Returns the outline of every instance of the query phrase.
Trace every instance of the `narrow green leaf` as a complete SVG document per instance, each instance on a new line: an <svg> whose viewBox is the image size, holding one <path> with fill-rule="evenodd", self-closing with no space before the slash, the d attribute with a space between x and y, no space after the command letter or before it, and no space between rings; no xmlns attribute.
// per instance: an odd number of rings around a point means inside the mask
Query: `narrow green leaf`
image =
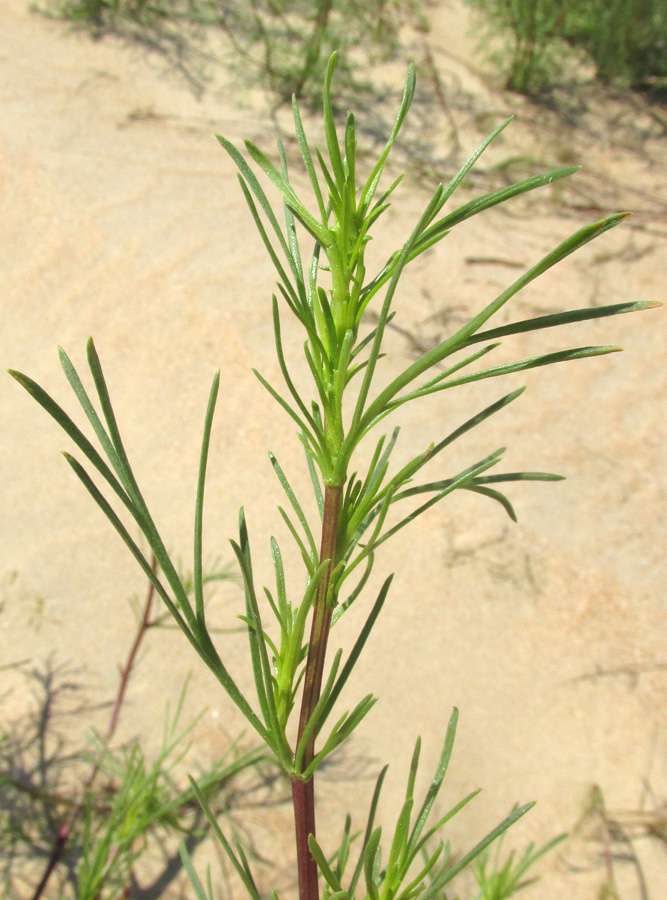
<svg viewBox="0 0 667 900"><path fill-rule="evenodd" d="M448 232L457 224L491 207L501 204L514 197L553 183L559 180L570 176L579 170L580 166L571 166L557 169L538 175L529 178L508 186L498 191L473 199L434 224L423 236L423 240L430 244L433 237L443 232ZM500 128L506 127L507 121Z"/></svg>
<svg viewBox="0 0 667 900"><path fill-rule="evenodd" d="M9 369L9 373L17 380L60 426L82 451L88 459L107 482L128 510L147 539L171 588L179 602L191 628L195 628L195 619L184 589L154 524L138 491L133 491L132 497L128 494L94 447L63 409L34 381L21 373Z"/></svg>
<svg viewBox="0 0 667 900"><path fill-rule="evenodd" d="M409 402L443 390L448 377L480 359L498 347L500 343L494 343L464 358L444 371L442 371L413 390L397 397L387 403L382 413L366 426L365 434L371 430L384 418L390 413Z"/></svg>
<svg viewBox="0 0 667 900"><path fill-rule="evenodd" d="M323 517L324 505L324 499L322 487L318 474L315 467L314 458L311 452L310 453L305 437L302 441L305 451L308 468L321 521Z"/></svg>
<svg viewBox="0 0 667 900"><path fill-rule="evenodd" d="M505 510L512 521L516 523L518 519L512 503L505 495L498 491L476 485L467 485L464 489L487 497L499 503Z"/></svg>
<svg viewBox="0 0 667 900"><path fill-rule="evenodd" d="M306 325L303 300L300 296L301 291L293 285L277 255L272 245L266 230L257 210L249 189L244 179L239 174L238 179L255 224L266 249L281 280L283 290L293 312ZM293 262L286 243L283 236L282 248L286 253L291 266ZM298 284L298 274L292 266L293 274Z"/></svg>
<svg viewBox="0 0 667 900"><path fill-rule="evenodd" d="M316 157L326 184L328 195L328 201L327 208L334 216L336 220L342 218L342 199L336 183L335 179L319 149L316 147Z"/></svg>
<svg viewBox="0 0 667 900"><path fill-rule="evenodd" d="M214 377L207 407L202 441L197 489L195 512L194 539L194 565L193 574L196 616L201 628L205 628L205 615L203 589L203 510L207 463L212 425L219 387L220 373L218 370Z"/></svg>
<svg viewBox="0 0 667 900"><path fill-rule="evenodd" d="M328 702L323 713L323 721L326 719L347 681L362 651L383 606L393 578L393 574L386 579L353 647L340 675L332 691Z"/></svg>
<svg viewBox="0 0 667 900"><path fill-rule="evenodd" d="M345 156L346 178L346 184L352 186L356 186L356 145L355 122L353 113L348 113L345 132Z"/></svg>
<svg viewBox="0 0 667 900"><path fill-rule="evenodd" d="M465 868L488 846L531 809L536 804L530 803L516 809L508 816L481 841L442 875L438 875L422 896L423 900L430 900L439 896L441 889Z"/></svg>
<svg viewBox="0 0 667 900"><path fill-rule="evenodd" d="M188 775L190 783L218 841L227 855L249 894L253 900L262 900L253 878L247 865L247 861L243 864L222 832L215 816L194 779Z"/></svg>
<svg viewBox="0 0 667 900"><path fill-rule="evenodd" d="M63 455L75 473L126 545L144 573L154 587L178 625L199 653L199 647L186 622L181 615L179 610L165 589L155 571L128 532L121 520L80 463L68 453L64 452Z"/></svg>
<svg viewBox="0 0 667 900"><path fill-rule="evenodd" d="M321 225L309 212L299 199L290 185L262 151L250 141L246 140L245 145L250 155L257 164L262 169L282 195L290 210L316 239L325 247L331 246L333 238L329 229Z"/></svg>
<svg viewBox="0 0 667 900"><path fill-rule="evenodd" d="M181 840L179 844L179 852L182 864L198 900L213 900L213 896L210 892L207 894L194 868L184 840Z"/></svg>
<svg viewBox="0 0 667 900"><path fill-rule="evenodd" d="M393 840L391 846L384 879L383 890L386 885L394 895L399 888L405 874L401 863L407 844L408 834L413 802L413 797L406 798L398 818Z"/></svg>
<svg viewBox="0 0 667 900"><path fill-rule="evenodd" d="M481 788L471 792L455 805L431 827L428 830L411 850L413 858L423 851L430 841L442 828L445 824L453 818L473 800L481 793ZM449 852L446 856L449 857Z"/></svg>
<svg viewBox="0 0 667 900"><path fill-rule="evenodd" d="M246 601L246 614L252 623L248 628L249 645L257 695L267 731L272 737L271 743L281 763L289 767L290 759L283 733L279 724L273 691L272 675L266 647L266 642L256 597L244 512L240 510L240 544L230 541L243 575Z"/></svg>
<svg viewBox="0 0 667 900"><path fill-rule="evenodd" d="M522 360L518 362L496 367L446 382L434 390L443 389L525 370L555 364L555 363L606 355L617 352L621 352L622 348L614 346L596 346L592 347L584 347L561 351L529 359Z"/></svg>
<svg viewBox="0 0 667 900"><path fill-rule="evenodd" d="M660 307L661 303L650 301L641 301L617 304L608 306L586 308L519 321L508 325L478 333L469 339L468 343L483 341L552 327L642 310Z"/></svg>
<svg viewBox="0 0 667 900"><path fill-rule="evenodd" d="M145 509L145 505L137 484L132 472L119 430L99 358L92 337L87 342L87 351L88 361L107 425L109 436L129 484L129 494L135 501L139 505Z"/></svg>
<svg viewBox="0 0 667 900"><path fill-rule="evenodd" d="M378 804L384 780L388 767L386 764L380 772L375 785L368 816L365 832L358 863L350 883L349 890L350 895L353 896L360 876L363 869L366 849L374 832L373 828Z"/></svg>
<svg viewBox="0 0 667 900"><path fill-rule="evenodd" d="M292 97L292 105L296 136L304 163L307 172L319 207L322 223L326 222L327 217L325 204L317 177L312 157L303 126L299 108L295 97Z"/></svg>
<svg viewBox="0 0 667 900"><path fill-rule="evenodd" d="M442 198L442 202L438 208L438 212L455 191L482 154L495 139L512 121L514 117L512 115L491 132L491 133L479 146L450 181L443 193Z"/></svg>
<svg viewBox="0 0 667 900"><path fill-rule="evenodd" d="M475 477L494 465L499 461L505 449L501 448L481 461L469 467L453 478L442 482L443 488L430 499L400 521L375 541L373 549L378 547L406 525L449 494L471 482ZM414 489L409 495L406 490L397 494L393 497L394 501L413 495ZM360 560L356 558L355 565ZM362 559L365 551L361 552Z"/></svg>
<svg viewBox="0 0 667 900"><path fill-rule="evenodd" d="M296 233L294 217L288 204L284 202L284 212L286 224L286 229L291 260L295 269L298 273L298 284L305 288L305 282L303 274L303 268L300 250ZM287 165L287 161L282 140L278 139L278 148L281 167L281 173L285 183L289 184L289 178ZM306 302L305 289L303 296L304 305Z"/></svg>
<svg viewBox="0 0 667 900"><path fill-rule="evenodd" d="M344 447L343 455L349 455L364 431L366 422L375 418L368 410L363 412L372 381L392 301L400 277L415 243L439 202L442 192L442 185L437 190L402 250L398 260L388 289L385 298L375 331L375 337L372 344L368 362L350 426ZM371 403L370 410L378 403Z"/></svg>
<svg viewBox="0 0 667 900"><path fill-rule="evenodd" d="M333 113L331 101L331 86L337 53L333 52L329 60L324 82L323 101L323 109L324 127L328 153L336 183L340 190L345 182L345 174Z"/></svg>
<svg viewBox="0 0 667 900"><path fill-rule="evenodd" d="M216 135L217 139L230 156L237 166L243 177L256 197L278 239L286 258L291 259L286 239L279 225L272 207L256 176L242 155L233 144L220 135Z"/></svg>
<svg viewBox="0 0 667 900"><path fill-rule="evenodd" d="M329 865L323 852L314 835L308 834L308 845L312 855L315 860L320 871L325 880L334 891L341 892L343 891L341 883Z"/></svg>
<svg viewBox="0 0 667 900"><path fill-rule="evenodd" d="M133 501L93 445L63 409L46 392L43 388L26 375L10 369L8 372L58 424L80 449L97 470L104 478L131 513L136 516L136 509Z"/></svg>
<svg viewBox="0 0 667 900"><path fill-rule="evenodd" d="M272 306L275 344L277 356L282 375L291 394L310 427L315 431L315 424L309 412L294 385L288 371L284 356L282 341L278 303L275 294L272 297Z"/></svg>
<svg viewBox="0 0 667 900"><path fill-rule="evenodd" d="M335 725L321 750L315 756L313 760L303 773L303 777L307 779L313 776L320 765L334 750L348 738L376 703L378 698L369 693L360 701L350 714L345 713Z"/></svg>
<svg viewBox="0 0 667 900"><path fill-rule="evenodd" d="M294 410L270 384L263 377L256 369L252 369L254 374L271 395L296 423L302 432L316 451L319 450L318 441L305 423Z"/></svg>
<svg viewBox="0 0 667 900"><path fill-rule="evenodd" d="M525 286L579 248L618 224L627 214L622 213L584 227L563 242L523 275L471 320L460 328L457 332L423 355L406 369L384 389L368 407L359 422L359 428L361 432L384 411L388 403L405 387L426 371L459 349L465 347L470 339L502 306Z"/></svg>
<svg viewBox="0 0 667 900"><path fill-rule="evenodd" d="M290 484L275 456L269 451L269 457L275 473L301 525L309 545L311 556L313 560L318 561L318 549L306 517Z"/></svg>
<svg viewBox="0 0 667 900"><path fill-rule="evenodd" d="M359 208L364 214L372 201L392 147L410 107L414 96L416 81L415 67L411 64L408 68L403 95L397 118L389 138L362 191L359 202Z"/></svg>
<svg viewBox="0 0 667 900"><path fill-rule="evenodd" d="M418 896L421 892L423 883L427 876L435 866L443 852L445 843L441 840L433 853L429 855L425 864L418 872L418 873L408 885L402 888L395 900L410 900L410 898Z"/></svg>
<svg viewBox="0 0 667 900"><path fill-rule="evenodd" d="M130 486L129 494L140 517L137 521L157 557L163 572L191 628L196 628L195 616L187 594L159 533L141 493L133 473L123 444L100 361L92 337L87 344L88 361L109 433L111 439Z"/></svg>
<svg viewBox="0 0 667 900"><path fill-rule="evenodd" d="M367 893L370 900L380 900L379 893L375 882L376 872L379 866L379 843L381 838L382 828L377 828L372 834L366 845L364 852L364 870Z"/></svg>
<svg viewBox="0 0 667 900"><path fill-rule="evenodd" d="M68 381L81 405L97 437L113 468L120 480L126 493L130 490L130 485L126 478L126 473L111 440L104 427L87 393L73 364L63 348L59 346L58 351L61 364Z"/></svg>
<svg viewBox="0 0 667 900"><path fill-rule="evenodd" d="M317 566L318 557L316 553L309 552L297 530L285 510L279 506L278 511L281 516L301 553L302 558L310 578L312 576Z"/></svg>
<svg viewBox="0 0 667 900"><path fill-rule="evenodd" d="M294 765L293 770L296 774L303 775L302 769L303 757L306 747L312 735L316 730L320 721L322 713L325 707L336 677L342 654L342 650L340 648L335 654L327 680L321 691L320 697L301 735L294 757Z"/></svg>
<svg viewBox="0 0 667 900"><path fill-rule="evenodd" d="M430 814L433 805L441 788L449 763L453 749L458 721L458 709L454 707L449 721L442 751L432 780L422 805L418 814L408 842L408 854L414 850Z"/></svg>
<svg viewBox="0 0 667 900"><path fill-rule="evenodd" d="M352 352L351 357L353 360L362 351L366 348L366 347L375 337L376 329L373 329L372 331L356 344ZM385 324L385 328L394 318L396 314L395 311L388 314Z"/></svg>

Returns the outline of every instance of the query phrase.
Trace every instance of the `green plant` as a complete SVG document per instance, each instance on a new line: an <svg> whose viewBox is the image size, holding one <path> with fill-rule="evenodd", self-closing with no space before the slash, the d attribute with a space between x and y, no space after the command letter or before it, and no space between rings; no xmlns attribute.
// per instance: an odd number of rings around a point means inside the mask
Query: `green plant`
<svg viewBox="0 0 667 900"><path fill-rule="evenodd" d="M634 88L649 87L653 81L667 79L667 9L661 0L580 0L563 20L563 38L572 45L584 49L596 66L597 77L606 82L619 81Z"/></svg>
<svg viewBox="0 0 667 900"><path fill-rule="evenodd" d="M531 843L518 860L513 850L502 863L500 855L504 836L497 841L494 849L488 848L473 862L472 870L479 889L474 900L507 900L517 892L535 882L536 878L526 878L527 874L539 859L564 841L567 835L560 835L550 841L538 850Z"/></svg>
<svg viewBox="0 0 667 900"><path fill-rule="evenodd" d="M326 726L387 598L392 578L386 578L345 661L338 649L327 669L327 651L331 630L363 593L381 546L427 509L459 489L496 501L514 519L514 509L500 487L518 481L555 481L559 476L538 472L491 473L504 455L500 448L455 473L417 482L416 477L454 442L520 397L524 388L515 389L467 419L401 467L391 466L399 429L375 438L370 463L363 471L357 468L357 449L384 419L404 404L454 388L539 367L611 353L616 346L581 346L485 368L486 358L507 337L656 306L648 301L579 309L495 326L488 323L519 291L569 255L623 221L623 212L579 229L522 275L472 318L393 377L382 378L383 341L404 269L468 218L522 194L574 174L573 166L534 176L445 212L444 208L481 154L509 123L495 129L445 187L439 184L404 244L390 253L379 271L367 274L365 250L402 177L380 187L389 156L413 100L416 72L409 67L402 103L393 129L375 165L362 177L358 166L354 115L349 113L341 135L337 129L330 97L336 56L329 63L324 83L324 154L308 142L297 102L293 101L295 135L313 195L307 203L290 182L286 152L279 141L276 165L249 140L244 145L251 162L223 136L218 139L238 167L240 184L261 238L278 274L278 295L273 295L272 314L277 357L286 388L282 393L255 370L258 379L295 426L304 452L318 514L313 524L275 456L270 460L288 504L278 510L301 556L303 592L294 597L294 576L288 582L278 541L270 539L276 588L265 588L263 606L255 582L247 522L241 510L238 540L231 541L244 581L246 627L257 702L254 707L228 670L208 628L202 563L204 494L211 433L221 373L215 375L206 410L195 502L194 533L194 600L190 598L134 478L96 348L89 340L87 360L101 414L67 354L59 350L63 370L99 444L99 451L59 404L28 375L10 373L62 427L144 536L160 568L151 565L127 525L85 467L68 452L67 461L121 537L192 646L291 780L300 900L323 897L348 900L359 894L373 900L446 898L445 887L532 805L518 807L478 844L454 862L440 832L477 793L469 794L432 825L429 821L452 754L458 713L452 713L438 767L421 805L415 808L415 784L420 753L418 739L410 768L403 805L388 845L374 819L386 769L380 773L354 866L350 863L353 834L348 817L337 849L325 851L316 838L315 776L320 766L352 733L377 702L370 693ZM309 392L296 387L283 348L281 311L286 308L303 332L305 361L312 380ZM226 839L198 786L192 784L226 853L253 899L260 897L243 847ZM199 898L212 897L211 883L203 887L185 850L183 858ZM259 177L278 192L285 224L281 224ZM374 299L378 300L374 326L369 329L363 315ZM309 260L303 260L301 246L306 239L315 245ZM298 720L295 740L289 725Z"/></svg>
<svg viewBox="0 0 667 900"><path fill-rule="evenodd" d="M55 887L61 900L109 900L124 896L140 874L138 863L148 850L153 855L159 843L169 836L185 838L191 848L203 840L209 830L191 786L174 770L182 767L190 746L186 741L201 715L185 728L181 724L187 681L172 716L167 706L161 750L153 760L147 758L138 738L116 747L114 740L130 682L136 670L138 653L148 632L162 624L167 614L155 610L152 584L137 617L137 627L125 664L121 667L118 687L104 734L90 733L87 750L74 746L64 721L69 717L86 718L91 710L80 705L65 713L65 698L81 690L68 671L55 669L51 663L28 674L41 690L38 708L6 723L0 746L0 877L5 896L14 896L20 882L34 885L29 896L36 900ZM255 777L244 782L246 791L265 781L258 767L267 758L261 747L246 752L234 745L199 777L199 790L204 792L219 815L227 815L239 802L239 774L252 770ZM168 853L154 884L171 881ZM224 569L205 576L208 583L229 577ZM34 874L43 865L41 878Z"/></svg>
<svg viewBox="0 0 667 900"><path fill-rule="evenodd" d="M307 99L311 106L321 101L321 88L328 60L334 48L341 52L338 76L339 85L358 94L363 88L368 93L369 85L359 84L359 69L351 60L352 51L362 48L365 62L393 58L400 46L399 31L406 22L416 19L423 24L418 0L317 0L313 3L304 0L230 0L221 12L221 24L234 46L236 68L240 78L253 78L268 88L279 101L290 103L293 94L298 99Z"/></svg>
<svg viewBox="0 0 667 900"><path fill-rule="evenodd" d="M233 68L236 81L261 85L277 103L289 103L293 94L314 106L321 102L321 87L328 60L334 48L352 53L361 50L365 64L394 58L401 47L400 30L409 21L426 28L418 0L258 0L118 0L39 0L38 9L49 16L69 21L98 37L108 34L119 34L142 39L168 56L176 50L174 65L188 70L190 82L201 79L192 62L202 55L209 61L224 62ZM363 96L372 90L369 82L359 82L359 67L344 57L339 69L339 85L348 95ZM207 39L220 33L227 37L227 49L220 55L213 53Z"/></svg>
<svg viewBox="0 0 667 900"><path fill-rule="evenodd" d="M492 58L506 74L506 85L510 90L530 94L552 85L572 55L570 48L583 51L596 68L596 76L603 82L617 81L636 88L649 87L667 77L667 11L662 0L576 0L567 4L554 0L469 0L470 5L479 10L485 18L491 34L499 34L507 41L503 51L493 53Z"/></svg>
<svg viewBox="0 0 667 900"><path fill-rule="evenodd" d="M487 28L491 35L501 34L505 38L507 46L501 51L494 51L491 55L493 62L500 67L506 77L506 86L509 90L529 94L537 92L552 82L562 62L565 47L554 40L559 34L558 28L564 16L562 5L548 0L469 0L471 6L481 11L487 21Z"/></svg>

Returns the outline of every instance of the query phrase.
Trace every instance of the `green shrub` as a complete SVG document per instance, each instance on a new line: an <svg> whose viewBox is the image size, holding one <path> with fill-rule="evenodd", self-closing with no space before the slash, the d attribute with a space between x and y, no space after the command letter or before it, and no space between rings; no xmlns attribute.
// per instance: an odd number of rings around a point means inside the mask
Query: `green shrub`
<svg viewBox="0 0 667 900"><path fill-rule="evenodd" d="M502 35L506 41L505 51L493 57L505 71L507 89L525 93L536 93L552 83L562 69L576 58L572 50L582 51L595 67L597 77L604 82L616 81L635 88L648 86L667 77L667 6L663 0L577 0L564 4L556 0L469 0L470 5L477 9L486 17L490 33Z"/></svg>
<svg viewBox="0 0 667 900"><path fill-rule="evenodd" d="M362 48L364 64L395 56L400 45L399 30L406 22L419 14L420 0L40 0L39 10L47 15L66 20L87 29L96 37L115 33L149 40L153 49L179 47L181 52L188 46L204 50L207 36L224 33L230 49L222 60L233 67L238 78L246 82L257 83L268 90L281 102L290 102L292 95L319 104L327 62L334 49L346 51L339 68L339 85L357 92L370 89L367 83L360 83L349 54L356 48Z"/></svg>

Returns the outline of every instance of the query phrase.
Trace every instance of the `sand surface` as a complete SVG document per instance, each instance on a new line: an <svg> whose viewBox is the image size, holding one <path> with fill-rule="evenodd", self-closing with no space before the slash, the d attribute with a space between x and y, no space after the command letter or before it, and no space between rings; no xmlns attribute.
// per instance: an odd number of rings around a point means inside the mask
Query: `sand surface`
<svg viewBox="0 0 667 900"><path fill-rule="evenodd" d="M649 820L667 797L666 501L667 410L665 313L657 310L507 342L512 358L589 343L620 344L627 352L520 375L431 398L395 417L403 427L396 457L405 460L507 391L528 384L521 399L456 446L431 474L442 478L506 445L506 470L535 469L567 475L563 483L520 485L511 491L520 524L480 497L456 494L405 531L376 562L377 580L396 570L392 592L349 689L349 703L371 690L381 697L344 756L320 781L320 837L331 848L349 808L360 825L380 764L391 763L381 815L387 824L397 812L415 736L423 735L422 785L435 763L453 705L460 709L459 735L440 811L477 786L485 790L449 831L455 850L467 848L517 802L538 801L507 843L519 848L575 829L573 838L541 866L542 880L525 893L526 900L594 900L604 879L602 831L592 822L575 831L591 786L596 785L632 840L653 900L661 900L667 880L666 847L630 823L629 812L643 810ZM229 561L239 506L246 508L259 578L270 579L269 536L289 541L275 507L282 499L266 453L272 449L296 485L305 484L302 461L290 423L250 373L253 365L278 382L269 311L274 277L239 190L233 164L212 137L217 131L237 143L248 136L270 150L274 128L261 97L236 83L233 71L218 71L199 97L163 60L138 46L110 39L97 42L29 12L26 0L4 0L0 14L0 359L47 386L74 416L76 407L58 364L58 343L83 370L87 336L94 335L137 476L168 545L187 569L201 425L212 374L222 369L221 401L212 440L206 522L208 559ZM413 165L376 237L375 262L405 239L438 180L447 180L493 127L515 112L517 119L494 144L458 196L461 203L513 178L576 161L585 168L572 179L463 224L432 253L415 263L396 302L400 329L390 332L387 375L483 305L568 234L609 212L634 209L634 217L563 263L513 300L502 321L569 308L639 299L664 300L667 277L667 144L664 112L583 84L558 98L562 115L504 91L476 55L465 8L454 1L431 9L431 33L415 37L415 60L423 66L429 52L437 67L442 104L426 105L427 72L422 110L396 157ZM74 671L92 705L109 699L134 626L127 598L144 594L142 575L60 457L69 442L9 377L0 386L3 503L0 522L0 664L25 659ZM189 712L209 708L195 733L195 752L208 761L238 734L243 722L179 633L151 634L123 714L121 738L140 733L154 752L166 700L174 701L190 669ZM288 807L248 814L262 854L278 862L260 877L294 897ZM19 671L3 672L3 723L34 707L33 688ZM221 634L218 646L241 685L252 687L242 639ZM226 583L216 589L212 616L231 626L243 603L238 587ZM349 649L371 597L340 622L331 641ZM642 897L634 867L616 865L622 900ZM106 709L70 722L70 738L105 723ZM400 93L403 63L383 65L375 75ZM287 352L297 354L301 337L284 316ZM376 115L386 135L391 106Z"/></svg>

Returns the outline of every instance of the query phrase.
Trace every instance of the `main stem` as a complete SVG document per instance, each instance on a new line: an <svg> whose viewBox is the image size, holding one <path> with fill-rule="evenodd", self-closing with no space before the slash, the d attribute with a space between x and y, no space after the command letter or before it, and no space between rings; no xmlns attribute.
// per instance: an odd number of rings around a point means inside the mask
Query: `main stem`
<svg viewBox="0 0 667 900"><path fill-rule="evenodd" d="M336 562L336 548L342 486L327 486L325 490L320 555L320 563L329 559L329 567L319 586L314 609L304 681L304 688L299 723L297 745L319 700L332 612L327 602L331 571ZM291 779L295 824L299 892L300 900L319 900L318 877L317 866L308 846L308 835L315 835L315 813L314 780L312 776L307 781L295 774ZM306 769L314 757L315 732L306 745L303 757L302 770Z"/></svg>

